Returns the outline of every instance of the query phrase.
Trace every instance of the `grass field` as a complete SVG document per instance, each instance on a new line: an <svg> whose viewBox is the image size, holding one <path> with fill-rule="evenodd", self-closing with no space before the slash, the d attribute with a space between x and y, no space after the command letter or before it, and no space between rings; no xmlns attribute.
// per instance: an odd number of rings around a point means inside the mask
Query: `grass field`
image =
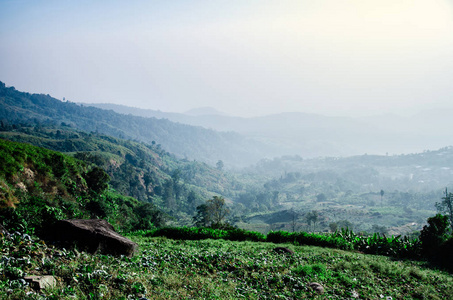
<svg viewBox="0 0 453 300"><path fill-rule="evenodd" d="M161 237L157 238L137 236L130 237L141 246L139 254L131 258L89 254L50 247L39 241L17 236L11 240L1 239L0 286L0 299L189 299L395 299L451 299L453 294L453 275L430 268L425 263L410 261L395 261L391 258L310 246L278 245L290 248L295 254L284 254L273 251L277 244L252 242L236 242L220 240L177 241ZM33 291L22 279L27 274L49 274L57 277L57 286L40 292ZM320 283L325 289L324 294L318 294L309 287L310 282Z"/></svg>

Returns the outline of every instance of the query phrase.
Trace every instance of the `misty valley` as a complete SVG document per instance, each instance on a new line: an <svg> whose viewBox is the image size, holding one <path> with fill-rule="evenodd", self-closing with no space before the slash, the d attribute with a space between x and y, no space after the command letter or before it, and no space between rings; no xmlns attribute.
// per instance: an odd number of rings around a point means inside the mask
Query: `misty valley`
<svg viewBox="0 0 453 300"><path fill-rule="evenodd" d="M23 142L65 153L102 168L110 177L109 186L118 193L155 205L169 216L167 223L179 226L192 226L197 207L214 195L223 196L231 210L226 220L231 225L264 233L275 230L330 232L340 228L347 228L360 232L410 235L422 229L428 217L436 213L436 203L440 202L446 188L451 186L453 158L453 148L447 147L433 151L401 155L360 155L345 157L304 158L297 155L289 155L273 158L263 158L243 168L232 168L235 162L227 158L245 152L251 155L255 148L234 141L242 139L225 140L223 133L164 120L126 115L59 101L48 96L23 93L2 85L1 137L12 141ZM180 153L195 153L199 147L211 154L204 160L200 156L195 160L187 154L184 159L167 151L176 142ZM148 131L141 136L132 131L136 127L141 132ZM214 159L213 153L217 153L218 160Z"/></svg>
<svg viewBox="0 0 453 300"><path fill-rule="evenodd" d="M448 253L448 233L450 227L452 195L448 192L452 186L453 168L453 147L447 145L437 150L426 150L420 153L400 154L303 157L297 154L268 157L277 148L266 139L257 139L234 132L220 131L147 116L136 116L58 100L46 95L25 93L1 83L0 88L0 201L0 222L5 256L14 252L15 242L24 239L23 234L48 241L51 226L65 219L106 219L116 231L127 235L147 251L140 259L153 261L155 267L158 263L149 253L159 253L144 242L159 243L170 249L190 249L195 257L205 257L191 244L173 244L162 237L177 240L225 240L221 247L249 247L245 244L233 246L226 242L286 243L298 247L309 245L408 259L426 259L438 267L439 262L432 253ZM335 271L339 266L320 267L318 261L313 261L313 268L286 266L286 280L296 286L301 278L330 282L330 277L340 280ZM126 292L136 296L145 295L147 290L172 286L162 269L152 267L160 276L159 282L149 278L147 283L130 279L137 288ZM19 270L35 266L33 260L24 268L18 260L15 267L5 261L0 266L5 270L0 280L15 282L25 276ZM78 280L87 281L83 293L90 292L99 281L110 287L112 277L100 277L85 268ZM65 267L54 263L35 268L61 277L63 281L74 284L71 270L62 271ZM31 238L21 253L28 255L34 251L52 251ZM236 268L221 259L213 273ZM241 258L243 254L236 253L236 264L245 264L248 259L257 261L257 257ZM234 298L255 293L236 287ZM353 292L340 289L330 292L343 298ZM283 289L291 297L314 291L299 291ZM204 285L206 295L216 293L214 286ZM253 251L273 253L269 245ZM180 263L183 258L166 253L171 260ZM369 298L377 291L361 292ZM74 252L68 252L68 259L76 259ZM67 290L63 294L71 295L79 292ZM433 227L444 231L433 233ZM292 255L294 250L283 248ZM122 262L130 268L130 261ZM303 135L297 139L303 144ZM247 278L247 272L238 277Z"/></svg>

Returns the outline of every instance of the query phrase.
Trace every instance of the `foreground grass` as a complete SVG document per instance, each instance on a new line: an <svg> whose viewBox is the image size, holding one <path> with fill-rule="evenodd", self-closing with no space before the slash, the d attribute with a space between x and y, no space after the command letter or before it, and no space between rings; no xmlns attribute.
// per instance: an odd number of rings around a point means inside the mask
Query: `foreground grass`
<svg viewBox="0 0 453 300"><path fill-rule="evenodd" d="M221 240L177 241L163 238L131 236L140 246L140 254L132 258L116 258L104 255L92 255L53 248L37 241L20 238L2 242L0 270L0 299L217 299L301 299L305 298L334 299L451 299L453 292L453 275L427 268L423 263L410 261L392 261L391 258L316 247L285 245L296 252L292 255L280 254L272 250L278 245L270 243L234 242ZM34 291L21 280L26 274L49 274L58 278L58 287L38 292ZM314 281L322 284L325 289L324 295L318 295L307 285Z"/></svg>

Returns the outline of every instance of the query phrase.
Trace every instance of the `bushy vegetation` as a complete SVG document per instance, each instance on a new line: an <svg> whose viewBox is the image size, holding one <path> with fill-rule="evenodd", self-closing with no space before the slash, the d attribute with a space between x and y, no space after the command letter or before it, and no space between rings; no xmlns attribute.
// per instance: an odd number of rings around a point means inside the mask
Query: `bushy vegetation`
<svg viewBox="0 0 453 300"><path fill-rule="evenodd" d="M145 236L154 237L159 237L161 236L177 240L192 240L215 239L221 239L233 241L248 241L261 242L266 240L265 236L261 233L249 231L237 228L220 229L205 227L184 227L180 228L170 227L161 228L148 232Z"/></svg>
<svg viewBox="0 0 453 300"><path fill-rule="evenodd" d="M290 243L296 245L305 245L325 247L346 250L356 250L364 253L371 254L385 255L397 258L421 258L420 243L418 240L405 237L396 236L388 237L376 233L369 236L364 236L355 234L351 231L346 229L330 234L321 234L302 232L291 232L281 231L271 232L266 236L256 232L231 227L229 228L221 229L202 227L187 227L177 228L174 227L170 228L161 228L149 232L145 235L153 237L162 236L173 239L184 240L221 239L235 241L249 241L260 242L265 241L273 243Z"/></svg>
<svg viewBox="0 0 453 300"><path fill-rule="evenodd" d="M299 245L310 245L341 249L350 250L354 247L343 238L337 237L333 235L329 235L313 234L305 232L295 232L278 231L274 232L270 232L265 239L269 242L278 243L291 243Z"/></svg>
<svg viewBox="0 0 453 300"><path fill-rule="evenodd" d="M120 195L108 189L109 176L97 166L85 163L76 159L57 152L21 143L11 142L0 139L0 223L10 230L24 232L30 234L35 233L41 235L45 232L47 226L51 226L56 220L78 218L105 218L120 231L127 231L141 229L150 229L163 224L163 214L156 209L152 204L140 202L133 198Z"/></svg>
<svg viewBox="0 0 453 300"><path fill-rule="evenodd" d="M358 251L365 254L389 256L398 259L410 259L428 261L440 268L453 272L453 259L451 255L453 248L453 237L447 235L444 229L439 230L438 226L449 227L445 217L440 214L428 220L429 225L425 227L420 236L420 240L413 238L397 236L388 236L375 233L370 235L356 234L348 229L342 229L331 234L277 231L268 233L266 237L261 233L235 228L227 224L220 228L210 227L169 227L156 229L145 233L146 237L164 237L179 240L193 240L220 239L234 241L268 242L278 244L286 244L316 246L336 249Z"/></svg>

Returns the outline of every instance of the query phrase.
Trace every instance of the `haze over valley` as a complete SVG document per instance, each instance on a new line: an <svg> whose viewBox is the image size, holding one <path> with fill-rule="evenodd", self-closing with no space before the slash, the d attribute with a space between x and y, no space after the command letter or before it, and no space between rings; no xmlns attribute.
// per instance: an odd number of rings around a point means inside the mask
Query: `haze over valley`
<svg viewBox="0 0 453 300"><path fill-rule="evenodd" d="M269 115L260 117L247 117L230 116L211 108L206 108L196 114L192 112L184 113L173 113L129 107L119 104L88 104L88 105L105 109L109 109L119 113L148 117L153 117L196 126L223 132L236 132L248 138L259 141L277 148L275 154L282 155L298 155L307 158L330 156L346 156L368 154L390 155L416 153L428 150L435 150L450 145L448 141L453 141L453 133L449 129L453 124L449 117L453 110L427 110L410 116L392 115L375 115L362 117L329 116L299 112L290 112ZM266 158L272 158L270 152Z"/></svg>

